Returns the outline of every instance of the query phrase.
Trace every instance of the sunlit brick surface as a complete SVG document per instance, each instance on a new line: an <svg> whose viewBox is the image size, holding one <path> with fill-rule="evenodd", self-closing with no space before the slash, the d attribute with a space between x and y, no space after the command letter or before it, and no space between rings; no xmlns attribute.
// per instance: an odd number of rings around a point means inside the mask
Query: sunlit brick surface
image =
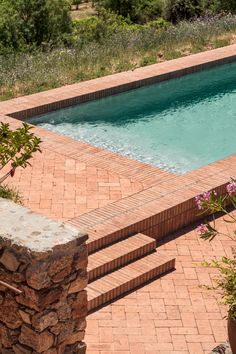
<svg viewBox="0 0 236 354"><path fill-rule="evenodd" d="M159 248L168 255L176 257L176 270L162 278L147 285L89 316L85 339L88 346L87 354L108 354L112 353L119 354L208 354L218 344L226 341L227 336L225 315L227 310L218 302L220 296L199 287L199 285L211 285L215 276L215 270L201 267L200 262L206 260L231 254L231 246L232 242L223 236L211 243L200 240L194 228L189 228L168 237ZM232 231L236 228L231 224L225 225L222 218L216 221L222 232Z"/></svg>
<svg viewBox="0 0 236 354"><path fill-rule="evenodd" d="M206 354L218 343L226 340L226 332L223 308L218 303L215 295L199 287L200 284L211 284L214 272L195 263L206 259L230 254L230 241L222 238L210 244L201 241L194 230L185 230L172 236L167 236L197 220L197 211L194 200L195 195L206 190L217 189L219 193L224 193L226 184L230 178L236 176L236 154L230 157L181 176L176 175L69 138L45 130L35 126L33 132L42 138L42 154L37 153L31 161L32 165L25 170L19 169L13 179L8 182L18 188L24 198L24 204L39 213L65 221L89 233L88 250L90 254L139 233L155 238L159 244L159 250L171 259L176 258L176 270L109 305L89 316L86 340L88 344L88 354L156 354L183 353ZM0 121L7 122L14 128L22 123L18 120L71 105L176 77L202 69L236 60L236 45L227 47L141 68L125 73L121 73L44 92L0 103ZM127 252L116 257L122 266L133 259ZM225 231L222 218L216 222ZM229 231L233 231L233 226L228 224ZM111 264L111 270L116 266Z"/></svg>

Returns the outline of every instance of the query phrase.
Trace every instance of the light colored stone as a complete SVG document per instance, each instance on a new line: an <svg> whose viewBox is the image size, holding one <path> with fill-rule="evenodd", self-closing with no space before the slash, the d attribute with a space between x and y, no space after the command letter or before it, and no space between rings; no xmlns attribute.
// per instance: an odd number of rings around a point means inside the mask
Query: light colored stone
<svg viewBox="0 0 236 354"><path fill-rule="evenodd" d="M36 253L47 252L54 250L60 250L66 252L67 249L73 249L81 243L85 242L87 238L86 233L80 231L76 228L68 224L62 223L37 214L26 208L20 205L18 205L8 200L0 198L0 213L1 217L0 238L7 240L12 244L23 247Z"/></svg>
<svg viewBox="0 0 236 354"><path fill-rule="evenodd" d="M20 262L19 262L14 254L8 250L4 250L4 251L0 259L0 263L4 265L4 267L10 271L14 272L17 271L18 268L20 264Z"/></svg>

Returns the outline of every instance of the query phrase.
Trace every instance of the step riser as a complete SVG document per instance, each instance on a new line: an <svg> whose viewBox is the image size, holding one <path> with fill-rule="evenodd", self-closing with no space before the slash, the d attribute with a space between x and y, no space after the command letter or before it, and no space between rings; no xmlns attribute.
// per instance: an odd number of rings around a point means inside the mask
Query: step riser
<svg viewBox="0 0 236 354"><path fill-rule="evenodd" d="M119 297L124 294L133 290L153 279L166 273L174 269L175 265L175 259L171 259L157 267L138 276L118 286L114 286L114 288L92 299L88 303L88 311L91 312L97 308Z"/></svg>
<svg viewBox="0 0 236 354"><path fill-rule="evenodd" d="M202 219L202 215L199 215L199 212L196 207L195 198L191 198L173 207L167 208L161 212L139 221L122 228L119 230L109 234L105 234L98 239L94 240L88 241L88 250L89 254L90 254L121 240L122 240L137 233L143 233L149 236L159 240L169 234L175 232L192 223ZM225 183L221 186L215 188L218 194L224 194L225 190Z"/></svg>
<svg viewBox="0 0 236 354"><path fill-rule="evenodd" d="M155 251L156 247L156 242L154 239L153 241L131 252L127 252L127 254L113 260L107 262L107 263L97 267L97 268L93 269L88 272L89 283L101 276L103 276L119 268L128 264L133 261L134 261Z"/></svg>

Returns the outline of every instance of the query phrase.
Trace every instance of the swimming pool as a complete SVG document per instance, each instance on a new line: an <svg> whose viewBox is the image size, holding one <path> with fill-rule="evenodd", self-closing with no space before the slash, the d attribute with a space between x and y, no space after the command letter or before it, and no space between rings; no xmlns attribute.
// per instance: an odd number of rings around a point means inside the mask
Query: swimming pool
<svg viewBox="0 0 236 354"><path fill-rule="evenodd" d="M234 141L236 134L236 62L174 79L150 86L131 91L63 109L32 118L28 121L40 126L115 152L152 165L181 174L195 169L235 153L236 149Z"/></svg>

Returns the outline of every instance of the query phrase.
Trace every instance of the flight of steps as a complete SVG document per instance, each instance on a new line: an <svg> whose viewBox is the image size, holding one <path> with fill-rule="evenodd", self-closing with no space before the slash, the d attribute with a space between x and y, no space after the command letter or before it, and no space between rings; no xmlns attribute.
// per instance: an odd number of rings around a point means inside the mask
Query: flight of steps
<svg viewBox="0 0 236 354"><path fill-rule="evenodd" d="M144 284L149 281L174 269L175 263L175 258L164 255L156 249L156 240L143 234L139 233L117 241L101 249L93 251L89 256L88 273L89 283L87 288L88 296L88 311L91 312L97 308ZM91 243L89 249L92 250Z"/></svg>

